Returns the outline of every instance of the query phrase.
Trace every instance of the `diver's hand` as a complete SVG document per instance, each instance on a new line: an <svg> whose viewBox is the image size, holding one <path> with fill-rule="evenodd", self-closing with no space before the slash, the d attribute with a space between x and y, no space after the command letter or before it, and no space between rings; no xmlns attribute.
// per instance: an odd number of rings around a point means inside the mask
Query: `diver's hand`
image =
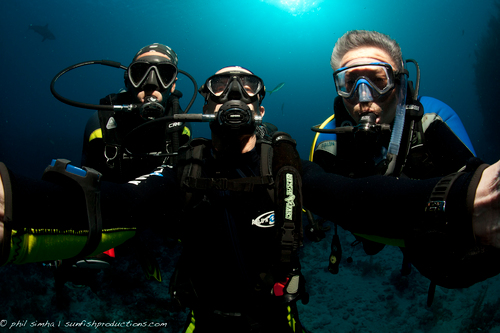
<svg viewBox="0 0 500 333"><path fill-rule="evenodd" d="M476 238L482 245L490 245L500 249L500 160L484 170L477 188L474 203L474 209L472 222L473 224L473 230Z"/></svg>

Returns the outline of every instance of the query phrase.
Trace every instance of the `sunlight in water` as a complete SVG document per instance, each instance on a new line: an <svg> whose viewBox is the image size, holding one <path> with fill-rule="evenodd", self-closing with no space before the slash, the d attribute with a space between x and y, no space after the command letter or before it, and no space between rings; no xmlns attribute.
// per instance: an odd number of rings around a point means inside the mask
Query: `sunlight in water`
<svg viewBox="0 0 500 333"><path fill-rule="evenodd" d="M276 6L282 9L287 11L293 15L301 15L308 12L312 12L316 10L320 10L319 4L324 0L260 0L265 2Z"/></svg>

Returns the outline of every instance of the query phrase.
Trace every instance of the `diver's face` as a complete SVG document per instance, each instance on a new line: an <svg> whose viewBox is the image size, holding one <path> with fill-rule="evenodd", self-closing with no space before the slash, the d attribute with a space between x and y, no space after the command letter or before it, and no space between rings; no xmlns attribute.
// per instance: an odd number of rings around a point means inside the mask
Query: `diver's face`
<svg viewBox="0 0 500 333"><path fill-rule="evenodd" d="M161 93L158 91L154 89L145 89L147 90L140 91L137 95L138 100L143 103L146 96L153 96L157 98L158 102L162 102L163 97ZM147 56L156 56L163 57L169 60L170 60L170 58L164 54L154 51L150 51L140 55L136 60ZM173 93L175 89L176 85L175 81L172 85L171 89L171 93Z"/></svg>
<svg viewBox="0 0 500 333"><path fill-rule="evenodd" d="M368 113L373 113L377 115L376 123L381 124L387 124L392 122L395 117L397 103L396 92L397 89L392 89L390 92L371 101L367 102L358 102L354 105L351 99L343 98L344 104L350 114L357 123L363 114ZM393 60L387 52L377 47L361 47L348 51L343 57L341 61L341 67L348 67L353 65L365 63L382 62L389 63L396 72L397 68Z"/></svg>
<svg viewBox="0 0 500 333"><path fill-rule="evenodd" d="M223 104L216 104L210 100L209 100L207 104L203 107L203 113L208 114L213 114L217 113ZM238 71L243 73L252 74L251 72L236 66L230 66L232 67L227 67L220 70L215 73L216 74L221 74L237 70ZM265 113L265 109L263 106L259 106L259 111L258 111L262 117L263 117ZM257 113L253 104L247 104L252 112ZM249 93L249 87L242 87L248 91Z"/></svg>

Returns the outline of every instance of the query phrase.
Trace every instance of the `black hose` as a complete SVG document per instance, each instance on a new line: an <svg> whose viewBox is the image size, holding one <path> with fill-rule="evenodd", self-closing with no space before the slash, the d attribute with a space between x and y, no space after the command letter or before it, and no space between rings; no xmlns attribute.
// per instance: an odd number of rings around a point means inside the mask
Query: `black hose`
<svg viewBox="0 0 500 333"><path fill-rule="evenodd" d="M73 101L62 96L56 92L55 87L55 82L63 75L69 71L83 66L99 64L112 67L121 68L126 70L126 67L117 62L105 60L94 60L80 63L70 66L57 74L52 80L50 85L50 89L55 98L64 103L73 106L86 109L99 110L113 111L114 109L112 105L97 105L79 102Z"/></svg>
<svg viewBox="0 0 500 333"><path fill-rule="evenodd" d="M74 101L64 97L59 94L55 89L55 82L63 75L69 71L75 69L79 67L90 65L94 65L98 64L122 69L127 70L127 67L124 66L117 62L106 60L93 60L79 63L68 67L57 74L52 80L50 85L50 89L55 98L64 103L75 107L94 110L111 111L117 111L121 109L113 105L104 105L92 104ZM184 112L186 114L194 102L196 98L198 89L196 81L191 75L186 72L182 70L178 70L178 72L186 76L193 82L194 90L193 96L190 101ZM120 108L123 109L128 109L126 108Z"/></svg>
<svg viewBox="0 0 500 333"><path fill-rule="evenodd" d="M407 59L406 62L411 62L415 65L416 69L416 77L417 75L416 81L414 93L413 97L412 95L414 101L417 101L419 91L420 79L420 69L418 64L416 60L412 59Z"/></svg>

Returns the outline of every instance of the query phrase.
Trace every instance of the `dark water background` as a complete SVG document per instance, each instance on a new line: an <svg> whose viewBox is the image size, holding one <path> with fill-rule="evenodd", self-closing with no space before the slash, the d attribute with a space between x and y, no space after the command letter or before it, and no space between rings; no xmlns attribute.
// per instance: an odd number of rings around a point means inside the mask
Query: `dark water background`
<svg viewBox="0 0 500 333"><path fill-rule="evenodd" d="M404 57L417 59L422 69L421 94L435 97L449 104L461 117L479 156L492 163L500 156L498 146L484 140L483 119L476 94L473 63L478 42L487 30L487 21L496 11L493 1L482 1L472 4L468 1L376 1L337 2L333 1L287 1L298 4L295 12L277 0L165 1L64 1L58 0L36 1L19 1L5 0L0 5L1 49L0 60L1 71L0 90L3 94L0 122L0 160L22 174L39 177L51 159L64 157L79 163L84 125L92 111L67 106L54 98L49 91L50 80L62 69L81 61L107 59L128 65L135 52L144 45L157 42L171 46L179 56L179 67L194 76L200 86L213 73L224 66L239 65L248 68L263 78L267 87L271 89L281 82L286 84L278 93L266 97L264 104L267 110L265 119L278 125L280 129L290 132L298 140L301 156L307 157L313 135L309 128L327 118L332 112L332 102L335 95L329 60L334 43L345 31L353 29L370 29L389 34L401 44ZM56 87L63 96L87 103L96 103L102 97L123 87L123 70L95 65L72 71L58 81ZM42 37L27 27L31 24L42 25L48 24L57 39L42 41ZM185 94L180 103L185 107L192 93L192 86L186 77L180 76L179 87ZM195 136L209 135L207 124L197 124ZM191 112L201 112L202 100L199 96Z"/></svg>
<svg viewBox="0 0 500 333"><path fill-rule="evenodd" d="M313 135L309 128L331 115L335 92L329 60L335 41L347 30L356 29L376 30L390 35L400 43L404 57L417 59L422 71L420 94L438 98L451 106L461 116L478 156L491 163L500 158L500 145L490 138L497 128L485 125L497 122L494 103L489 107L479 106L474 64L481 40L499 41L488 32L488 21L499 12L493 0L469 1L462 0L358 1L333 1L224 0L214 1L190 0L177 1L55 0L34 1L4 0L0 2L0 91L2 95L0 110L0 161L21 174L38 178L52 158L67 158L79 165L85 122L94 111L80 109L63 104L50 95L49 85L53 77L64 68L82 61L106 59L128 64L138 49L155 41L171 46L179 55L179 68L193 75L200 85L217 70L228 65L238 65L248 68L263 79L267 87L272 89L282 81L286 84L280 91L266 97L263 104L266 108L265 120L273 123L296 138L301 156L307 159ZM384 318L366 316L365 321L383 323L397 317L404 323L414 317L420 320L419 332L454 332L469 326L464 320L488 286L483 284L467 291L440 292L448 298L436 310L454 306L450 313L439 310L424 311L426 280L422 276L418 301L409 296L406 310L396 315L393 308L397 306L391 292L370 296L368 291L357 297L354 303L371 311L384 310ZM326 273L310 281L317 299L327 298L324 302L304 308L304 318L315 331L332 331L336 326L340 332L368 331L384 331L377 328L370 330L359 328L359 318L354 315L353 296L347 294L330 296L331 276ZM70 72L58 81L56 88L63 96L87 103L98 103L100 98L123 87L123 71L103 66L89 66ZM34 277L27 285L6 284L0 296L16 298L18 302L50 293L47 284ZM311 245L304 269L309 274L324 271L329 242L324 242L316 248ZM184 94L180 104L186 107L193 90L190 80L181 75L177 86ZM42 37L27 26L48 24L56 39L42 42ZM208 124L194 124L194 136L209 136ZM81 299L79 312L101 303L89 292L88 307ZM9 314L8 320L24 319L19 313L29 313L24 304L17 304L18 313ZM412 332L412 328L400 326L393 319L390 331ZM347 287L355 275L346 273L345 281L339 276L337 287L344 281ZM200 95L190 112L201 112L202 100ZM35 283L42 286L40 292L26 291ZM11 271L4 267L0 279L5 281ZM380 290L381 282L372 287L368 283L361 288ZM369 299L372 304L362 305L362 299ZM497 52L490 56L494 67ZM334 318L348 326L340 328ZM295 10L283 3L296 3ZM368 271L375 265L367 259ZM416 315L415 307L422 311L423 315ZM137 305L131 306L130 311L137 311ZM323 319L315 322L320 312ZM499 285L497 279L488 284ZM397 270L398 262L390 268Z"/></svg>

